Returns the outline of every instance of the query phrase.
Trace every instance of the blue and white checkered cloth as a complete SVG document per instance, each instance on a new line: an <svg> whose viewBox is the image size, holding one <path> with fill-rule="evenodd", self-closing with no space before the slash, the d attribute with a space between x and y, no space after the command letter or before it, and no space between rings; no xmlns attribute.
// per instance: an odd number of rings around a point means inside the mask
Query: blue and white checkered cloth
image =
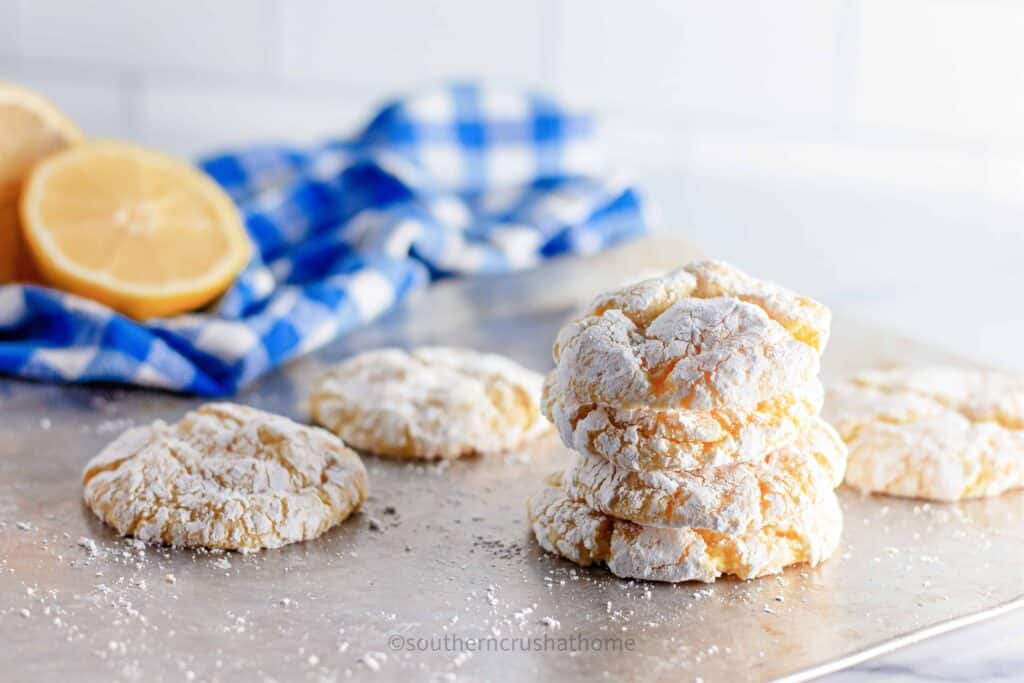
<svg viewBox="0 0 1024 683"><path fill-rule="evenodd" d="M148 386L210 396L228 395L266 371L371 321L415 289L438 277L501 272L524 268L556 256L592 252L642 234L646 226L638 194L632 188L605 179L591 118L566 111L549 98L507 90L457 84L386 105L352 141L331 141L311 149L276 146L253 147L205 159L200 165L237 201L254 245L254 258L225 295L205 312L137 323L99 304L44 287L15 285L0 286L0 372L44 380L75 382L103 381Z"/></svg>

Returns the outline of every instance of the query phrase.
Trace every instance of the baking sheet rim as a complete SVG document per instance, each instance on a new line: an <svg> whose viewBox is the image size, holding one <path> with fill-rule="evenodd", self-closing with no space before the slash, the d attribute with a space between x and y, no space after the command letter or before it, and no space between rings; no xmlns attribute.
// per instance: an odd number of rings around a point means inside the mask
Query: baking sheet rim
<svg viewBox="0 0 1024 683"><path fill-rule="evenodd" d="M1003 615L1024 607L1024 594L1018 597L991 608L963 616L950 619L891 638L878 644L861 649L844 657L773 680L777 683L801 683L844 670L862 662L870 660L897 650L964 627Z"/></svg>

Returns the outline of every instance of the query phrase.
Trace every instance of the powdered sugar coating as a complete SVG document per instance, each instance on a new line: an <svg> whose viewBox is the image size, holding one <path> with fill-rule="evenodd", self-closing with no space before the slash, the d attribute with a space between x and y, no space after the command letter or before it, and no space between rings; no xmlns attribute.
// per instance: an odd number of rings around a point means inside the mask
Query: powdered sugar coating
<svg viewBox="0 0 1024 683"><path fill-rule="evenodd" d="M622 409L595 404L575 405L567 401L559 391L552 375L545 384L541 402L542 411L555 425L564 444L570 449L600 456L619 467L635 471L674 470L689 470L743 461L753 461L791 442L821 409L824 392L820 381L815 380L795 391L772 397L747 410L723 407L705 411L642 409Z"/></svg>
<svg viewBox="0 0 1024 683"><path fill-rule="evenodd" d="M694 581L711 582L726 573L745 579L778 573L786 566L802 563L817 565L829 557L838 546L842 528L842 516L836 495L831 491L778 526L766 527L738 536L718 534L694 528L663 528L639 525L595 511L567 496L555 481L528 502L528 515L537 541L544 549L584 566L603 562L613 574L623 578L672 582Z"/></svg>
<svg viewBox="0 0 1024 683"><path fill-rule="evenodd" d="M85 504L121 535L177 546L220 548L249 551L315 538L348 517L365 499L367 475L359 457L334 436L322 430L298 424L286 418L232 403L211 403L185 415L181 421L171 425L161 422L128 430L91 459L82 474Z"/></svg>
<svg viewBox="0 0 1024 683"><path fill-rule="evenodd" d="M967 369L950 366L910 367L861 373L849 379L846 387L837 387L836 400L847 400L842 394L849 391L873 398L880 397L893 399L892 405L912 405L916 398L919 406L924 402L958 412L974 422L993 422L1008 429L1024 430L1024 377L997 372ZM851 415L847 406L836 418L843 421L857 418L857 414Z"/></svg>
<svg viewBox="0 0 1024 683"><path fill-rule="evenodd" d="M842 480L846 463L846 448L832 427L815 417L806 430L793 442L756 462L742 462L696 471L667 471L637 472L617 467L599 456L582 453L564 474L564 487L567 495L595 510L640 524L667 527L692 527L724 534L742 534L761 527L777 525L799 514L800 510L830 493Z"/></svg>
<svg viewBox="0 0 1024 683"><path fill-rule="evenodd" d="M825 409L850 449L846 483L862 491L941 501L951 501L997 495L1010 489L1024 487L1024 380L1010 375L948 367L932 367L866 372L830 390Z"/></svg>
<svg viewBox="0 0 1024 683"><path fill-rule="evenodd" d="M698 262L666 275L613 290L596 298L587 314L562 327L553 349L555 362L554 380L568 403L613 405L622 408L666 408L705 410L726 406L736 409L748 409L769 398L806 385L819 371L819 354L827 341L831 314L824 306L775 286L754 279L724 263Z"/></svg>
<svg viewBox="0 0 1024 683"><path fill-rule="evenodd" d="M309 400L313 420L340 435L348 444L375 453L397 457L454 459L466 455L496 453L516 448L550 428L539 412L539 398L543 377L504 357L465 349L427 346L410 352L396 349L381 349L360 354L336 366L323 377Z"/></svg>
<svg viewBox="0 0 1024 683"><path fill-rule="evenodd" d="M812 299L798 295L777 285L757 279L726 263L708 260L694 263L683 269L696 278L696 285L691 296L706 298L721 296L732 296L757 306L791 333L797 339L807 344L820 353L824 351L830 335L831 313L827 307Z"/></svg>

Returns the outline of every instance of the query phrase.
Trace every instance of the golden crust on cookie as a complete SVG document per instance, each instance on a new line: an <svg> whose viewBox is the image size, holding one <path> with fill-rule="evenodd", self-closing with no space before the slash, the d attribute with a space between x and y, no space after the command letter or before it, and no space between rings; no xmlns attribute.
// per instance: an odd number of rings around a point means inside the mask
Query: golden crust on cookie
<svg viewBox="0 0 1024 683"><path fill-rule="evenodd" d="M725 573L745 579L777 573L787 566L804 563L816 566L829 557L838 546L842 528L842 516L836 495L831 491L777 526L767 527L736 536L689 528L663 528L639 525L598 512L567 496L555 481L528 502L528 514L533 531L541 547L583 566L604 563L614 575L624 578L672 582L695 581L711 582Z"/></svg>
<svg viewBox="0 0 1024 683"><path fill-rule="evenodd" d="M814 380L798 390L767 399L749 410L724 407L705 411L642 409L622 409L594 404L577 405L567 402L557 387L552 375L548 377L541 400L542 411L555 425L564 444L572 450L598 455L622 468L638 471L698 469L741 461L754 461L792 441L821 410L824 392L820 381Z"/></svg>
<svg viewBox="0 0 1024 683"><path fill-rule="evenodd" d="M543 377L504 357L458 348L427 347L408 352L396 349L381 349L360 354L332 368L319 382L310 399L311 416L318 423L340 435L349 445L374 453L403 458L452 459L467 455L496 453L516 448L549 428L539 411L539 398Z"/></svg>
<svg viewBox="0 0 1024 683"><path fill-rule="evenodd" d="M598 511L640 524L667 527L692 527L727 534L741 534L760 527L778 524L833 490L842 480L846 463L846 448L833 429L817 417L795 441L755 462L739 462L697 471L667 471L638 472L617 467L600 456L581 453L564 474L564 487L567 495Z"/></svg>
<svg viewBox="0 0 1024 683"><path fill-rule="evenodd" d="M933 367L867 372L829 390L825 410L850 448L846 483L862 491L941 501L951 501L997 495L1013 488L1024 487L1024 379L1008 375L949 367Z"/></svg>
<svg viewBox="0 0 1024 683"><path fill-rule="evenodd" d="M127 430L88 463L82 476L84 501L99 517L122 535L177 546L220 548L249 551L315 538L348 517L366 498L367 474L358 456L333 435L319 429L295 423L287 418L232 403L211 403L187 414L176 425L159 422Z"/></svg>
<svg viewBox="0 0 1024 683"><path fill-rule="evenodd" d="M576 404L599 404L630 408L644 407L707 410L718 407L750 408L767 399L808 384L819 371L819 355L827 341L831 314L820 304L770 284L758 281L721 262L698 262L666 275L617 289L597 297L586 314L562 327L554 346L555 381L568 402Z"/></svg>

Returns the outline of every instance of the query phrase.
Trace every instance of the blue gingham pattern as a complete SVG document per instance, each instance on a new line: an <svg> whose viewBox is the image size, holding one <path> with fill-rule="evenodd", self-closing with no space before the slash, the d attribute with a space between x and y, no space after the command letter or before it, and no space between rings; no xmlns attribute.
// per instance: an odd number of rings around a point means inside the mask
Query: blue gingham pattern
<svg viewBox="0 0 1024 683"><path fill-rule="evenodd" d="M240 208L254 246L253 260L221 299L204 312L142 322L132 321L96 303L43 287L16 285L0 286L0 372L39 379L71 382L108 381L214 396L228 395L266 371L373 320L413 291L435 278L495 273L524 268L560 255L589 253L642 234L646 226L636 190L605 176L590 117L568 112L549 99L516 91L460 85L427 92L388 105L352 140L335 140L309 149L266 145L221 154L202 161L200 166L225 188Z"/></svg>

